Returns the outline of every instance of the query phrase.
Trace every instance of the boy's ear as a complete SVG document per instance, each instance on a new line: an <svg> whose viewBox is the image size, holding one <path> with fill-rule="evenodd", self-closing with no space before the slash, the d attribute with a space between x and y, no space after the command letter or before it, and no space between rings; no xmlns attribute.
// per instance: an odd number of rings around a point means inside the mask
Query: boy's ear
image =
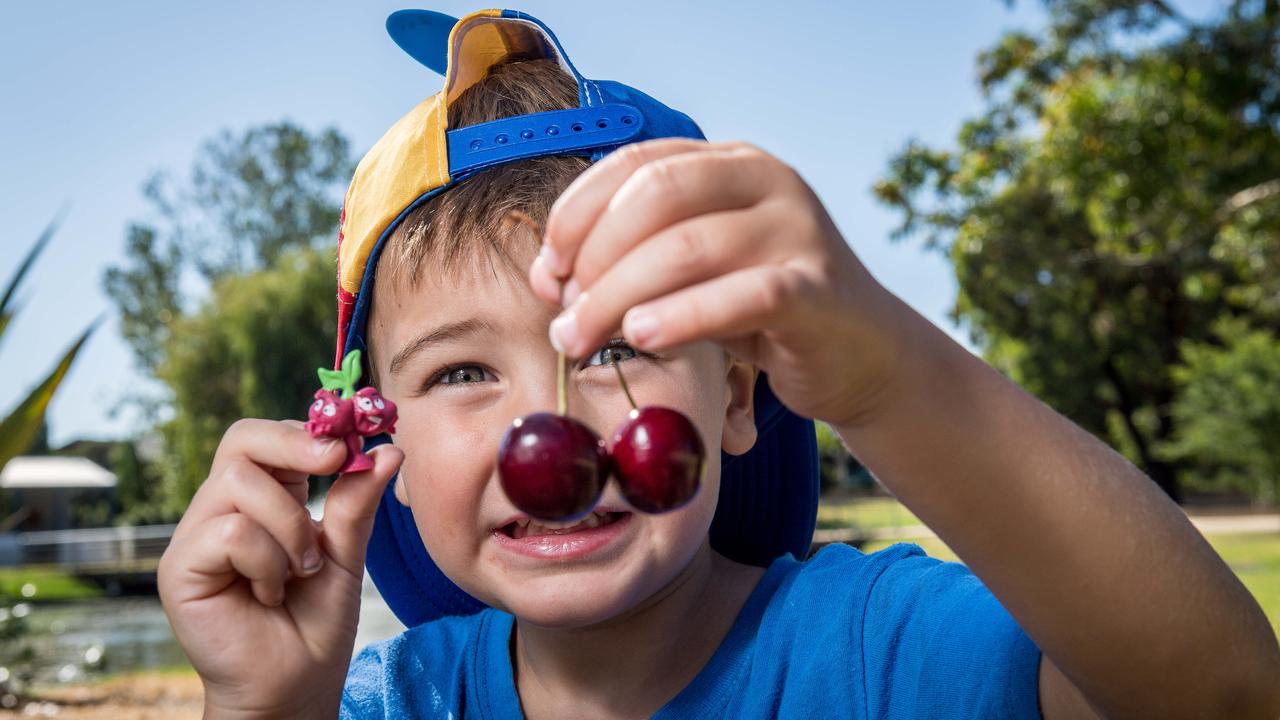
<svg viewBox="0 0 1280 720"><path fill-rule="evenodd" d="M721 448L730 455L742 455L752 448L757 438L754 416L754 389L758 373L758 368L726 352L728 358L726 372L727 391L726 413Z"/></svg>

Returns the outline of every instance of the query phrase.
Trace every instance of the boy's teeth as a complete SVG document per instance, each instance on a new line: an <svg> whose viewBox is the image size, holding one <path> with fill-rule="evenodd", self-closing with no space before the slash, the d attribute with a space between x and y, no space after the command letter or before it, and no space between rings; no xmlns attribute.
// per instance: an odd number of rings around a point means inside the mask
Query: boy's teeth
<svg viewBox="0 0 1280 720"><path fill-rule="evenodd" d="M574 523L567 525L546 525L533 520L523 520L517 521L512 531L512 537L518 539L529 536L548 535L561 535L597 527L604 523L604 513L592 513Z"/></svg>

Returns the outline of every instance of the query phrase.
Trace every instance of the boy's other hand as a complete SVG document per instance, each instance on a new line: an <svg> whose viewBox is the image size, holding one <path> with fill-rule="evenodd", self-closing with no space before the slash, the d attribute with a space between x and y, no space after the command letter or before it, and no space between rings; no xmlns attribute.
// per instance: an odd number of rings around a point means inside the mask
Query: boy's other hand
<svg viewBox="0 0 1280 720"><path fill-rule="evenodd" d="M550 211L542 250L529 272L534 292L548 302L557 303L563 282L566 309L551 327L553 342L571 356L582 357L605 342L617 326L634 347L655 351L698 340L713 340L768 373L771 388L790 409L805 416L847 426L870 414L893 378L899 342L896 321L905 306L877 283L847 245L817 197L793 169L758 148L743 143L711 143L686 139L663 139L625 146L591 167L569 186Z"/></svg>
<svg viewBox="0 0 1280 720"><path fill-rule="evenodd" d="M206 717L335 717L355 638L366 549L380 495L404 458L400 450L387 444L370 453L376 463L372 470L340 476L327 495L322 523L313 522L306 507L308 475L334 473L348 453L342 440L312 439L299 422L246 419L236 422L222 438L209 475L192 500L159 564L158 581L162 603L176 636L204 683Z"/></svg>

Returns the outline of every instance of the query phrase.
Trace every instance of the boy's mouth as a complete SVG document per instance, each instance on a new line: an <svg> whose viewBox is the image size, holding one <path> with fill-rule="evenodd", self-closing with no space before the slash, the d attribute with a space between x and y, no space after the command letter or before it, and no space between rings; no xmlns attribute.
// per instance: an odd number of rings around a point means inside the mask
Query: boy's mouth
<svg viewBox="0 0 1280 720"><path fill-rule="evenodd" d="M548 535L566 535L612 524L631 513L625 512L615 512L602 509L598 509L570 525L556 524L544 524L536 520L525 518L518 519L501 526L498 531L514 539L521 539L526 537Z"/></svg>

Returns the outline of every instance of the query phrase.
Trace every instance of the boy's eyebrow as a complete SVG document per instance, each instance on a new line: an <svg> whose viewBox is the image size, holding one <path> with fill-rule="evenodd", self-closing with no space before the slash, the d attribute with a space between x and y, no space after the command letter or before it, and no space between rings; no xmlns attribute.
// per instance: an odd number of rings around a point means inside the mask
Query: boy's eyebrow
<svg viewBox="0 0 1280 720"><path fill-rule="evenodd" d="M398 373L413 356L431 345L459 339L466 336L482 332L495 333L493 325L487 321L477 318L472 318L465 320L445 324L428 332L421 334L398 351L391 361L389 371L393 375Z"/></svg>

